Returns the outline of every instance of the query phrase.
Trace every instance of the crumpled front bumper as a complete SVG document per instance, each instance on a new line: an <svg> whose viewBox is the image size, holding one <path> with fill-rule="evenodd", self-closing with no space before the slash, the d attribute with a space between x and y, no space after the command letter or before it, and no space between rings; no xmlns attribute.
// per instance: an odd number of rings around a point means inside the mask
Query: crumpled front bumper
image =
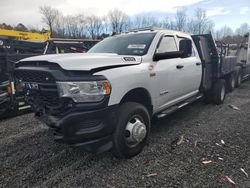
<svg viewBox="0 0 250 188"><path fill-rule="evenodd" d="M36 114L36 117L47 124L49 127L53 128L55 132L54 134L55 140L59 142L68 144L72 146L81 147L88 151L97 152L102 152L108 150L112 148L112 143L111 136L114 130L115 130L115 126L117 121L117 117L118 105L106 107L100 109L96 109L88 110L87 111L76 108L72 111L72 110L67 114L61 117L54 116L42 114Z"/></svg>

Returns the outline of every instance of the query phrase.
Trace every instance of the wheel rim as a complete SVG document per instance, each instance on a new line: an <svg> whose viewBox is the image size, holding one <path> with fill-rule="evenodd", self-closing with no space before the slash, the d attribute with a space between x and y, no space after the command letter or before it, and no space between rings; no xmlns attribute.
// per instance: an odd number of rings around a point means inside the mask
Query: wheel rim
<svg viewBox="0 0 250 188"><path fill-rule="evenodd" d="M231 84L232 88L235 88L235 78L232 78Z"/></svg>
<svg viewBox="0 0 250 188"><path fill-rule="evenodd" d="M221 90L221 101L223 101L225 96L225 86L223 86Z"/></svg>
<svg viewBox="0 0 250 188"><path fill-rule="evenodd" d="M238 79L238 84L241 84L241 76L239 74Z"/></svg>
<svg viewBox="0 0 250 188"><path fill-rule="evenodd" d="M142 120L142 118L138 116L133 116L128 122L126 126L125 133L125 140L128 147L134 147L136 146L143 141L146 136L147 132L146 126Z"/></svg>

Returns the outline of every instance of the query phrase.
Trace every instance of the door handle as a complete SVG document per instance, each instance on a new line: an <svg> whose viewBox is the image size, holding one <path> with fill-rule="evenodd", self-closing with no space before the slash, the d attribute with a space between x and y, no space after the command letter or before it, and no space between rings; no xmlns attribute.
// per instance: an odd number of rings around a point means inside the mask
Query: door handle
<svg viewBox="0 0 250 188"><path fill-rule="evenodd" d="M197 62L196 65L199 66L201 65L201 62Z"/></svg>
<svg viewBox="0 0 250 188"><path fill-rule="evenodd" d="M181 69L185 66L181 65L177 65L176 67L177 69Z"/></svg>

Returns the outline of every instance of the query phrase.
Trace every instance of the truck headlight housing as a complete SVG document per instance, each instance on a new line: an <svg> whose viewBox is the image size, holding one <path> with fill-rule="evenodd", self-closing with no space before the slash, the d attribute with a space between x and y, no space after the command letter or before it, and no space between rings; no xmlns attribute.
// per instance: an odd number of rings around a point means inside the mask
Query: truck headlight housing
<svg viewBox="0 0 250 188"><path fill-rule="evenodd" d="M73 101L77 103L86 102L97 102L101 101L104 97L106 95L110 94L111 90L111 88L110 83L106 80L102 81L95 81L67 82L57 82L58 90L59 88L59 93L60 97L67 97L72 98Z"/></svg>

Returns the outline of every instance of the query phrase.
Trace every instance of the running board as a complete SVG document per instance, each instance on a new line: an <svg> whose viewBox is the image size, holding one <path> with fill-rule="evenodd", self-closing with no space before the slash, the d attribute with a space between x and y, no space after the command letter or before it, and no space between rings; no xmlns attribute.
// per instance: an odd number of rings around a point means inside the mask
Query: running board
<svg viewBox="0 0 250 188"><path fill-rule="evenodd" d="M194 97L192 97L188 99L183 102L181 102L175 105L170 107L156 115L157 118L162 118L178 110L179 109L180 109L189 104L203 97L203 95L201 94L199 95L198 95Z"/></svg>
<svg viewBox="0 0 250 188"><path fill-rule="evenodd" d="M32 107L29 105L25 106L18 107L18 110L22 110L29 109Z"/></svg>

